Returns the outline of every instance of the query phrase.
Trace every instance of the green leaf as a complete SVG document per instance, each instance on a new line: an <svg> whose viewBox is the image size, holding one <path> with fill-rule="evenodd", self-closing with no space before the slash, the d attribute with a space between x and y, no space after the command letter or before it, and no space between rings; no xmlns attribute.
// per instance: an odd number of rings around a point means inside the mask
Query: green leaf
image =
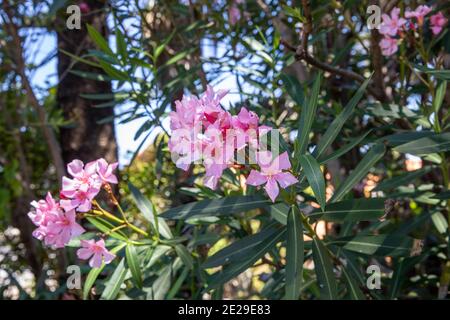
<svg viewBox="0 0 450 320"><path fill-rule="evenodd" d="M431 169L431 167L426 167L428 168L424 168L409 172L405 173L390 179L384 180L373 189L373 191L378 191L383 190L381 191L391 190L400 186L403 186L408 184L418 178L429 172Z"/></svg>
<svg viewBox="0 0 450 320"><path fill-rule="evenodd" d="M113 79L121 81L128 81L129 79L128 75L124 72L117 69L110 64L106 62L102 61L99 61L99 63L101 67L106 73L108 75Z"/></svg>
<svg viewBox="0 0 450 320"><path fill-rule="evenodd" d="M261 243L269 240L277 234L280 233L280 229L274 227L274 224L271 224L263 229L258 233L247 236L240 239L211 256L202 264L202 268L206 269L215 267L226 264L233 264L246 259L255 249Z"/></svg>
<svg viewBox="0 0 450 320"><path fill-rule="evenodd" d="M223 267L221 271L215 273L209 277L208 282L210 289L215 288L230 280L238 275L250 267L258 260L267 252L273 248L276 244L284 238L286 229L283 228L273 236L261 242L253 248L253 250L240 260Z"/></svg>
<svg viewBox="0 0 450 320"><path fill-rule="evenodd" d="M106 264L102 263L101 267L97 268L92 268L88 274L85 281L83 289L83 298L85 301L88 297L91 289L99 275L103 270ZM122 243L110 251L115 254L119 251L124 247L126 246L126 243Z"/></svg>
<svg viewBox="0 0 450 320"><path fill-rule="evenodd" d="M128 242L128 237L122 232L120 230L111 232L111 230L116 227L107 221L99 217L87 217L86 219L93 225L102 232L112 237L125 242Z"/></svg>
<svg viewBox="0 0 450 320"><path fill-rule="evenodd" d="M325 187L325 181L320 166L314 157L310 155L302 155L299 160L308 181L320 206L322 211L325 209L326 200Z"/></svg>
<svg viewBox="0 0 450 320"><path fill-rule="evenodd" d="M333 265L330 257L325 246L323 244L321 240L316 237L313 237L313 243L312 248L315 272L317 276L317 280L319 284L320 290L320 298L323 300L334 300L338 298L337 291L337 285L333 270Z"/></svg>
<svg viewBox="0 0 450 320"><path fill-rule="evenodd" d="M370 77L364 81L364 82L351 99L343 110L334 120L328 128L323 136L320 140L315 151L314 152L314 156L319 159L336 138L344 125L349 118L353 113L357 104L358 104L362 97L370 81L371 77Z"/></svg>
<svg viewBox="0 0 450 320"><path fill-rule="evenodd" d="M169 227L163 218L158 217L155 211L151 202L145 197L142 194L130 181L128 186L132 196L138 208L146 219L150 222L157 234L160 234L167 239L169 239L173 237L172 233Z"/></svg>
<svg viewBox="0 0 450 320"><path fill-rule="evenodd" d="M89 272L85 281L85 283L83 289L83 299L85 300L88 298L89 294L89 293L97 278L104 268L105 266L104 262L101 267L97 268L92 268Z"/></svg>
<svg viewBox="0 0 450 320"><path fill-rule="evenodd" d="M450 150L450 132L442 133L412 141L398 146L393 149L394 150L401 153L408 153L416 155L424 155L432 153L437 153L446 151Z"/></svg>
<svg viewBox="0 0 450 320"><path fill-rule="evenodd" d="M128 57L127 50L127 46L124 35L116 25L116 40L117 50L121 57L123 61L126 61Z"/></svg>
<svg viewBox="0 0 450 320"><path fill-rule="evenodd" d="M330 245L337 245L342 247L343 249L367 255L382 256L396 256L409 255L413 247L413 239L409 237L393 235L382 234L380 235L363 235L351 237L345 237L333 240L327 243Z"/></svg>
<svg viewBox="0 0 450 320"><path fill-rule="evenodd" d="M109 81L107 82L114 80L113 78L107 75L90 72L83 71L79 70L69 70L69 72L83 78L99 81Z"/></svg>
<svg viewBox="0 0 450 320"><path fill-rule="evenodd" d="M286 299L292 300L296 300L299 298L302 281L304 257L303 227L301 220L300 211L294 204L289 212L287 224L286 262Z"/></svg>
<svg viewBox="0 0 450 320"><path fill-rule="evenodd" d="M349 273L344 266L341 269L348 288L350 300L365 300L366 298L362 291L361 290L356 280Z"/></svg>
<svg viewBox="0 0 450 320"><path fill-rule="evenodd" d="M76 61L79 62L99 68L100 66L99 64L89 60L83 58L66 51L62 49L57 49L66 55L70 57Z"/></svg>
<svg viewBox="0 0 450 320"><path fill-rule="evenodd" d="M442 213L437 211L432 214L431 215L431 219L438 232L442 234L445 234L448 228L448 223L446 219Z"/></svg>
<svg viewBox="0 0 450 320"><path fill-rule="evenodd" d="M142 287L142 276L140 266L140 261L135 248L133 244L128 244L126 247L126 258L127 264L131 272L132 277L135 282L136 286L141 289Z"/></svg>
<svg viewBox="0 0 450 320"><path fill-rule="evenodd" d="M374 164L378 162L383 156L385 152L385 146L382 144L376 144L370 149L361 161L351 173L347 178L337 189L334 194L330 202L335 202L341 200L353 187L357 183L365 177Z"/></svg>
<svg viewBox="0 0 450 320"><path fill-rule="evenodd" d="M268 213L276 220L282 224L285 225L287 224L287 217L290 209L289 206L284 203L279 203L272 205L267 208Z"/></svg>
<svg viewBox="0 0 450 320"><path fill-rule="evenodd" d="M318 158L318 163L323 164L327 163L327 162L337 158L351 150L358 145L370 134L372 130L368 130L368 131L360 136L350 140L350 142L332 153L328 155L324 155L323 154L321 158Z"/></svg>
<svg viewBox="0 0 450 320"><path fill-rule="evenodd" d="M91 38L100 49L105 53L111 56L111 57L115 57L115 55L111 49L110 48L107 41L95 28L88 24L87 23L87 28L89 35Z"/></svg>
<svg viewBox="0 0 450 320"><path fill-rule="evenodd" d="M125 266L125 260L123 257L122 259L111 276L107 282L104 290L100 298L102 300L111 300L115 299L118 294L120 287L124 281L128 270Z"/></svg>
<svg viewBox="0 0 450 320"><path fill-rule="evenodd" d="M175 246L175 250L180 258L188 269L192 269L193 267L193 261L192 257L190 253L184 245L178 244L176 245Z"/></svg>
<svg viewBox="0 0 450 320"><path fill-rule="evenodd" d="M320 91L320 85L322 77L322 73L319 73L316 78L313 85L309 99L307 104L302 107L299 123L298 139L297 137L299 148L296 156L302 155L306 152L309 140L309 136L314 119L315 118Z"/></svg>
<svg viewBox="0 0 450 320"><path fill-rule="evenodd" d="M436 93L435 97L433 101L433 108L435 113L438 113L442 105L445 95L447 87L447 81L443 80L445 81L441 81L436 91Z"/></svg>
<svg viewBox="0 0 450 320"><path fill-rule="evenodd" d="M190 218L197 217L228 215L247 211L258 208L264 208L272 203L268 200L256 195L252 195L250 196L233 196L225 197L220 199L204 200L199 201L176 207L177 208L170 209L160 215L162 218L169 219L174 219L176 220L181 219L185 220Z"/></svg>
<svg viewBox="0 0 450 320"><path fill-rule="evenodd" d="M390 284L389 293L389 299L394 299L397 297L402 285L406 279L406 275L409 270L416 264L420 262L424 257L419 255L419 256L410 257L402 258L398 259L395 264L393 274L389 284Z"/></svg>
<svg viewBox="0 0 450 320"><path fill-rule="evenodd" d="M433 196L432 198L441 200L445 200L450 199L450 190L447 190Z"/></svg>
<svg viewBox="0 0 450 320"><path fill-rule="evenodd" d="M159 275L159 276L154 282L147 296L148 299L157 300L164 300L170 288L171 283L172 271L172 265L168 265L162 269Z"/></svg>
<svg viewBox="0 0 450 320"><path fill-rule="evenodd" d="M423 138L435 135L435 132L429 131L416 131L414 132L403 132L390 135L380 138L379 141L382 142L386 141L389 145L393 147Z"/></svg>
<svg viewBox="0 0 450 320"><path fill-rule="evenodd" d="M304 99L303 89L297 78L297 77L291 75L285 74L281 74L280 77L289 95L294 101L297 105L302 106L304 105Z"/></svg>
<svg viewBox="0 0 450 320"><path fill-rule="evenodd" d="M358 199L342 201L330 204L328 204L325 211L316 210L311 213L308 217L313 220L317 220L321 219L326 221L337 222L344 222L351 221L355 222L362 221L370 221L380 219L385 213L385 208L384 199L380 198L374 198L368 199L364 198L362 199Z"/></svg>

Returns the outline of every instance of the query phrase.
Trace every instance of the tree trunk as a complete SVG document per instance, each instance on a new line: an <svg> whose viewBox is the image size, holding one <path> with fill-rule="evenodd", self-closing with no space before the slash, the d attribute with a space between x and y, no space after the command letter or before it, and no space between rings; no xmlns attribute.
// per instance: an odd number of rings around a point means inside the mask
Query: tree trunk
<svg viewBox="0 0 450 320"><path fill-rule="evenodd" d="M80 63L73 65L74 60L59 50L58 55L58 73L60 81L58 86L57 103L62 108L65 119L71 124L61 129L61 142L63 158L66 163L76 159L88 162L102 157L111 162L117 161L117 144L115 138L115 129L114 122L99 124L99 121L114 115L114 108L95 108L93 105L104 102L85 99L79 95L88 93L95 94L112 93L111 82L98 81L82 78L68 71L73 69L89 72L103 73L94 67ZM89 6L89 12L83 13L81 21L81 29L68 30L65 24L65 17L58 18L58 48L79 56L86 54L89 49L96 49L95 45L88 35L86 24L91 25L106 37L108 33L104 3L103 1L88 0L83 2Z"/></svg>

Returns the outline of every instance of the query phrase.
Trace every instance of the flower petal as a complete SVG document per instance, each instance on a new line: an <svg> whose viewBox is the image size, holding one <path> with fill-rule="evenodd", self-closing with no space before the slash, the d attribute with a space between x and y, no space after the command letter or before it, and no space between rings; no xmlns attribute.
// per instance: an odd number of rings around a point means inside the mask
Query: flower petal
<svg viewBox="0 0 450 320"><path fill-rule="evenodd" d="M254 186L258 186L263 184L267 182L267 177L263 175L258 171L252 169L247 179L246 184Z"/></svg>
<svg viewBox="0 0 450 320"><path fill-rule="evenodd" d="M298 179L290 173L288 172L282 172L284 173L279 173L274 176L274 177L279 184L281 188L285 189L285 188L298 182Z"/></svg>
<svg viewBox="0 0 450 320"><path fill-rule="evenodd" d="M277 183L275 179L271 178L269 179L268 179L265 189L272 202L276 202L275 201L279 193L279 188Z"/></svg>

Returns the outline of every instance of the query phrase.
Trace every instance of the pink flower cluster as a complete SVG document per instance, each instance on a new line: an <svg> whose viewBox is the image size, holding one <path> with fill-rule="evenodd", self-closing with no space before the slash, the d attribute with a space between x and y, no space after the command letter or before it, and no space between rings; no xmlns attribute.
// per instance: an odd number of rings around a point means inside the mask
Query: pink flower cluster
<svg viewBox="0 0 450 320"><path fill-rule="evenodd" d="M84 233L84 228L76 222L77 212L86 212L91 210L91 204L97 194L99 193L102 186L111 183L118 183L117 178L113 173L117 166L117 163L109 164L103 159L98 160L84 165L82 161L75 160L68 164L67 168L72 178L63 177L63 187L60 193L61 199L58 203L49 192L45 199L31 202L31 205L34 209L28 215L32 221L37 227L33 232L34 237L44 242L45 245L55 248L61 248L68 244L70 240ZM103 243L103 254L106 263L111 256L104 247ZM94 256L92 263L98 266L98 256ZM98 251L97 247L91 247L93 253ZM81 256L87 256L85 253ZM102 245L102 241L98 245Z"/></svg>
<svg viewBox="0 0 450 320"><path fill-rule="evenodd" d="M425 17L433 10L431 8L425 5L420 5L413 11L408 9L405 13L405 18L400 17L400 8L394 7L390 14L383 14L382 17L383 21L378 32L384 36L380 43L382 54L386 56L390 56L398 51L398 45L399 41L395 36L403 37L403 33L409 29L415 30L418 27L423 27ZM433 34L436 35L440 33L447 22L447 20L441 12L440 12L430 17L430 23Z"/></svg>
<svg viewBox="0 0 450 320"><path fill-rule="evenodd" d="M203 163L206 173L203 181L208 188L215 189L224 170L235 165L235 155L246 148L256 149L259 145L259 137L270 130L270 127L259 125L259 118L257 114L243 107L237 115L232 115L220 107L220 101L228 92L223 90L216 92L209 85L206 91L200 98L184 96L181 101L176 101L176 110L170 113L172 135L169 141L169 149L178 168L187 171L191 163ZM280 164L277 157L274 166L264 166L256 154L256 160L261 168L263 177L267 177L267 185L266 190L273 202L279 192L276 180L283 189L297 181L294 176L281 174L281 170L286 170L291 167L288 159ZM254 185L263 179L255 181L251 180L247 183ZM287 154L281 158L286 159Z"/></svg>

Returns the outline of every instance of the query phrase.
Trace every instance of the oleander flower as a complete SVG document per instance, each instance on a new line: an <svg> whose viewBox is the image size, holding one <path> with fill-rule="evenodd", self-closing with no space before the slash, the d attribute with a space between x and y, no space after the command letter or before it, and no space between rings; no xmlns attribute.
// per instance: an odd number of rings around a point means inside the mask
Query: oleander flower
<svg viewBox="0 0 450 320"><path fill-rule="evenodd" d="M419 5L414 11L408 10L405 13L405 17L408 18L413 18L417 19L418 25L421 26L422 26L424 21L424 17L430 13L432 9L429 7L425 5Z"/></svg>
<svg viewBox="0 0 450 320"><path fill-rule="evenodd" d="M398 48L398 43L396 39L388 37L384 37L380 42L380 47L384 56L389 56L397 52Z"/></svg>
<svg viewBox="0 0 450 320"><path fill-rule="evenodd" d="M398 34L402 27L406 24L406 20L402 18L399 17L400 12L400 8L393 8L390 15L384 14L382 16L383 21L380 27L379 32L384 35L387 36L394 36Z"/></svg>
<svg viewBox="0 0 450 320"><path fill-rule="evenodd" d="M62 181L63 187L60 194L64 198L60 200L60 205L67 211L75 209L76 211L83 212L88 212L91 208L91 202L100 191L103 181L97 171L97 161L93 161L86 164L79 160L73 160L67 167L69 174L72 175L73 179L63 177ZM105 174L107 174L108 169L106 168ZM113 179L109 174L108 178Z"/></svg>
<svg viewBox="0 0 450 320"><path fill-rule="evenodd" d="M447 22L448 21L445 17L442 12L440 12L436 14L431 16L430 19L431 28L434 35L436 35L440 33Z"/></svg>
<svg viewBox="0 0 450 320"><path fill-rule="evenodd" d="M246 183L253 186L259 186L265 184L265 189L272 202L274 203L279 193L279 187L284 189L298 182L297 178L288 172L283 172L283 170L287 170L291 168L291 166L287 152L281 154L273 159L271 152L258 152L258 161L261 171L251 170L250 174L247 179Z"/></svg>
<svg viewBox="0 0 450 320"><path fill-rule="evenodd" d="M108 164L106 160L102 158L101 158L96 161L97 168L97 172L99 176L103 183L110 183L115 184L119 183L117 178L113 173L113 171L117 168L118 164L118 162L112 163L113 164Z"/></svg>
<svg viewBox="0 0 450 320"><path fill-rule="evenodd" d="M81 245L82 247L77 250L77 255L79 259L85 260L89 260L89 265L93 268L98 268L102 266L102 263L109 264L116 256L109 251L105 247L105 243L103 239L96 242L93 240L81 240Z"/></svg>

